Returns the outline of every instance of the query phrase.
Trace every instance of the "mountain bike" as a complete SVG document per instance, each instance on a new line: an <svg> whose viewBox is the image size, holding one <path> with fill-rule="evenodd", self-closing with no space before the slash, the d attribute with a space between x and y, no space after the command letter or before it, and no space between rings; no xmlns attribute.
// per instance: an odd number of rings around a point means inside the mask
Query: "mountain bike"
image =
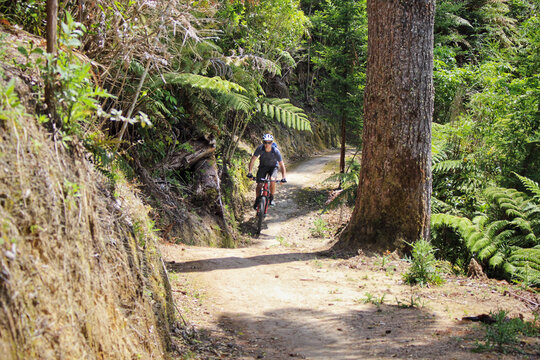
<svg viewBox="0 0 540 360"><path fill-rule="evenodd" d="M269 197L270 195L269 184L273 182L277 183L282 182L286 182L282 180L273 180L268 177L266 178L260 178L259 180L263 185L261 188L258 198L258 201L256 207L256 214L257 218L256 225L256 235L259 236L261 231L263 220L267 213L269 204ZM253 177L252 180L256 181L256 177Z"/></svg>

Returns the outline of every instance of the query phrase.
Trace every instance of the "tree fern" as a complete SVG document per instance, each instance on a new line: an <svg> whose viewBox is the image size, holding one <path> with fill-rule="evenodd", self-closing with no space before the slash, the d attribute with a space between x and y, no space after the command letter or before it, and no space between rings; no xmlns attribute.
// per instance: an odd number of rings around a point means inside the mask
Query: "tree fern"
<svg viewBox="0 0 540 360"><path fill-rule="evenodd" d="M218 76L210 77L188 73L168 73L163 75L163 80L157 80L154 85L156 87L165 83L192 87L201 90L214 91L218 93L216 100L224 104L233 110L248 112L255 110L282 123L286 126L298 130L311 132L311 125L306 115L301 108L296 107L290 103L289 99L259 98L253 100L249 97L239 93L247 90L238 84L223 79Z"/></svg>
<svg viewBox="0 0 540 360"><path fill-rule="evenodd" d="M476 257L494 270L501 271L509 278L513 277L529 283L540 284L540 278L540 206L535 199L520 191L513 189L490 187L484 193L488 204L485 215L476 217L472 221L466 218L447 214L432 214L432 226L436 228L444 226L454 229L461 237L472 255ZM525 178L522 181L531 192L536 195L537 185L529 179Z"/></svg>

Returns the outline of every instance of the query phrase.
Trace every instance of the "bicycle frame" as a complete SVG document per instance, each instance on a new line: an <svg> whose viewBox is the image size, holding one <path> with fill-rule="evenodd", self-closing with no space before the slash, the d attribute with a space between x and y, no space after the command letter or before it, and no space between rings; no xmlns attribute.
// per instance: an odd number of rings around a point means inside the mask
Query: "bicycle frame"
<svg viewBox="0 0 540 360"><path fill-rule="evenodd" d="M258 219L257 220L257 235L259 235L261 230L262 224L263 219L267 213L268 209L268 200L270 195L269 184L273 182L279 182L281 181L269 179L268 177L264 179L257 180L262 184L257 205L256 211ZM255 182L256 180L254 177L253 179ZM261 210L261 203L263 207Z"/></svg>
<svg viewBox="0 0 540 360"><path fill-rule="evenodd" d="M266 214L268 211L268 198L270 195L270 191L269 187L270 183L274 182L277 183L281 181L277 180L274 180L267 178L263 179L259 179L260 182L262 182L263 186L261 186L261 190L259 193L259 198L263 198L263 196L266 200L264 202L265 206L264 207L264 213ZM258 205L257 203L257 214L259 211L259 207L261 202L260 200Z"/></svg>

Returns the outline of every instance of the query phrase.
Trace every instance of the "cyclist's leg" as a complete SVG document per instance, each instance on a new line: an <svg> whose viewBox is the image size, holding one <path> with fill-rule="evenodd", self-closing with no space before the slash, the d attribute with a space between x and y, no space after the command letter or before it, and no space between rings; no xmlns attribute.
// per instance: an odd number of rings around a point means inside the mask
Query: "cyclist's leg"
<svg viewBox="0 0 540 360"><path fill-rule="evenodd" d="M259 199L259 195L262 187L263 186L262 182L258 181L260 180L258 179L265 178L268 170L261 166L259 166L256 176L256 180L257 184L256 189L256 193L255 202L253 208L256 210Z"/></svg>
<svg viewBox="0 0 540 360"><path fill-rule="evenodd" d="M273 202L274 195L276 190L276 184L275 182L271 182L270 185L270 199L269 204L272 204ZM269 173L272 180L277 180L278 169L277 165L276 167L272 168Z"/></svg>

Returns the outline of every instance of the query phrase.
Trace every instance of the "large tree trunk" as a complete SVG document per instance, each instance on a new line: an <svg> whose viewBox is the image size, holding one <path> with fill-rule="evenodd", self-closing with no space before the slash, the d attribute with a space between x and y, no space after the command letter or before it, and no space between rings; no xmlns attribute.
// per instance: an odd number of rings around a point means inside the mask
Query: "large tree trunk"
<svg viewBox="0 0 540 360"><path fill-rule="evenodd" d="M368 0L368 49L367 82L364 100L364 116L362 166L355 207L350 222L336 245L340 249L356 250L360 248L376 251L402 249L407 246L402 240L409 242L422 238L429 238L431 179L431 125L433 109L433 29L435 5L435 0Z"/></svg>

